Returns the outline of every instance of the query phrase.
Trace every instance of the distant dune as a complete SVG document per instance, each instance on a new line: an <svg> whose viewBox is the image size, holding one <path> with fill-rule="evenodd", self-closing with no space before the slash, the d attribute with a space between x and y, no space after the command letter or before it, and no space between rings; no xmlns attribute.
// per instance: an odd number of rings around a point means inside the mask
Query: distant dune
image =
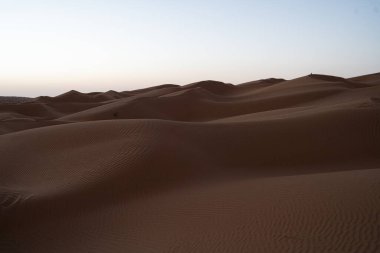
<svg viewBox="0 0 380 253"><path fill-rule="evenodd" d="M0 96L0 103L21 103L31 101L35 100L33 98L23 97L6 96Z"/></svg>
<svg viewBox="0 0 380 253"><path fill-rule="evenodd" d="M0 252L30 253L119 252L355 252L375 253L380 251L380 73L346 79L332 76L315 74L289 80L271 78L236 85L214 81L204 81L181 86L170 84L133 91L115 91L84 93L71 91L55 97L21 98L0 98Z"/></svg>

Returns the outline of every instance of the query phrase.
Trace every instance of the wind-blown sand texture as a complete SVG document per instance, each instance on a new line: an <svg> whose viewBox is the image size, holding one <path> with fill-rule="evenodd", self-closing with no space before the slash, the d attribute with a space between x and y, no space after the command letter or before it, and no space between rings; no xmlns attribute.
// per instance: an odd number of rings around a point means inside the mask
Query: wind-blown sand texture
<svg viewBox="0 0 380 253"><path fill-rule="evenodd" d="M282 79L269 79L235 85L212 81L199 82L183 86L165 85L128 92L83 93L72 91L56 97L41 97L27 103L0 103L0 252L34 253L109 252L360 252L372 253L380 252L380 73L348 79L323 75L311 75L287 81Z"/></svg>

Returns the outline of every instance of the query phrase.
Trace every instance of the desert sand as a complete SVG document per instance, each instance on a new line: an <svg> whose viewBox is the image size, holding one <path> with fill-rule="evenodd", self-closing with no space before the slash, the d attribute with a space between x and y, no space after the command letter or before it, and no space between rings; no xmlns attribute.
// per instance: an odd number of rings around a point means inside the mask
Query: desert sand
<svg viewBox="0 0 380 253"><path fill-rule="evenodd" d="M347 79L324 75L309 75L291 80L267 79L236 85L213 81L205 81L182 86L168 84L140 90L120 92L115 91L84 93L73 91L54 97L42 97L17 103L4 100L0 105L0 252L24 253L125 252L357 252L370 253L380 252L380 73Z"/></svg>

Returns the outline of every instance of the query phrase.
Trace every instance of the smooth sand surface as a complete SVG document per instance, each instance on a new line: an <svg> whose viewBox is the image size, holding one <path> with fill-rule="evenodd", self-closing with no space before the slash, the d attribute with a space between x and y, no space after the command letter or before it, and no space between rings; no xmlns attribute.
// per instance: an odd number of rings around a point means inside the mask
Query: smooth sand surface
<svg viewBox="0 0 380 253"><path fill-rule="evenodd" d="M119 252L359 252L373 253L380 252L380 73L347 79L323 75L311 75L291 80L267 79L235 85L212 81L204 81L183 86L163 85L141 90L121 92L116 91L85 93L71 91L56 97L42 97L22 103L0 102L0 252L30 253Z"/></svg>

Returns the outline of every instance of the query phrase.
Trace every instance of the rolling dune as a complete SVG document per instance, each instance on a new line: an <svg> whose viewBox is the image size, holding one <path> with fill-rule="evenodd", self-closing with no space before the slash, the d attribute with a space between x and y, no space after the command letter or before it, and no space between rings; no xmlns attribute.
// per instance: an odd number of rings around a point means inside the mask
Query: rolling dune
<svg viewBox="0 0 380 253"><path fill-rule="evenodd" d="M54 97L40 97L34 100L20 103L0 102L0 252L235 252L380 252L380 73L370 75L346 79L327 75L311 75L291 80L277 79L266 79L235 85L212 81L205 81L181 86L168 84L135 91L82 93L73 91Z"/></svg>

